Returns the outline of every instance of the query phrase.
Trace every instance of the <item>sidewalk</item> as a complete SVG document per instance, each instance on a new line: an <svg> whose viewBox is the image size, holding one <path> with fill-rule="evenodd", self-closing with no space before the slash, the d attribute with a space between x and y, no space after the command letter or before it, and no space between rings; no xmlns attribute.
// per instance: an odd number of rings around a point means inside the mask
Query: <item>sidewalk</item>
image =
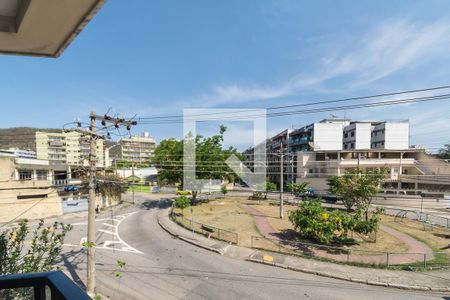
<svg viewBox="0 0 450 300"><path fill-rule="evenodd" d="M202 248L233 258L271 265L288 269L332 278L373 285L392 287L413 290L426 290L446 292L450 292L450 270L438 271L419 272L364 268L360 267L330 263L316 260L285 255L261 251L233 245L223 242L207 238L197 234L193 236L191 231L187 230L173 222L169 217L169 209L161 210L158 214L158 222L162 228L172 235L185 241Z"/></svg>

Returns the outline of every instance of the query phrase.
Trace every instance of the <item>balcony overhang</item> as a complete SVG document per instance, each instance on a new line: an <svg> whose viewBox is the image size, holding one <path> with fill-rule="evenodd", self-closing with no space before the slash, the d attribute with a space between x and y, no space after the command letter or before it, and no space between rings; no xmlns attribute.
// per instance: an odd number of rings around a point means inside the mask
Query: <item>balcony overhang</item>
<svg viewBox="0 0 450 300"><path fill-rule="evenodd" d="M0 53L8 54L38 56L47 57L58 57L70 44L78 35L101 8L107 0L0 0Z"/></svg>

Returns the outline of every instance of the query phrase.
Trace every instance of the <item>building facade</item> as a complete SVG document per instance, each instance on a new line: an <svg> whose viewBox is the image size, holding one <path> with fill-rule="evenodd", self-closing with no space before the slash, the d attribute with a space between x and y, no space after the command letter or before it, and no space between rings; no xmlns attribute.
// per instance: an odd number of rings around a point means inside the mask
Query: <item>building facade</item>
<svg viewBox="0 0 450 300"><path fill-rule="evenodd" d="M129 138L125 138L120 140L120 159L123 161L135 163L140 164L144 163L148 163L151 158L154 154L156 147L156 143L154 139L150 137L148 132L146 132L141 136L133 136Z"/></svg>
<svg viewBox="0 0 450 300"><path fill-rule="evenodd" d="M48 161L42 160L14 157L0 156L0 222L8 222L17 217L23 218L34 219L60 215L62 214L62 203L57 190L53 187L54 171Z"/></svg>
<svg viewBox="0 0 450 300"><path fill-rule="evenodd" d="M90 149L90 143L88 139L79 132L60 132L62 133L44 132L38 131L36 134L36 155L38 159L48 160L50 164L61 165L66 165L75 167L78 166L88 166ZM105 149L103 140L97 140L97 167L101 168L105 166Z"/></svg>
<svg viewBox="0 0 450 300"><path fill-rule="evenodd" d="M17 149L19 148L10 148L8 149L0 149L0 156L7 156L14 157L25 158L36 159L36 151Z"/></svg>
<svg viewBox="0 0 450 300"><path fill-rule="evenodd" d="M450 172L450 165L431 156L426 154L423 148L409 148L409 124L408 120L392 121L354 121L334 118L326 119L295 129L285 130L267 140L267 174L268 180L275 183L280 187L280 175L283 168L283 183L285 187L290 182L310 181L312 187L323 192L327 187L326 179L330 176L344 174L347 170L357 168L370 169L384 166L389 172L386 188L398 191L402 190L411 193L419 193L425 191L439 191L450 190ZM244 153L246 166L252 167L253 148L249 148ZM281 146L283 155L283 167L280 161Z"/></svg>

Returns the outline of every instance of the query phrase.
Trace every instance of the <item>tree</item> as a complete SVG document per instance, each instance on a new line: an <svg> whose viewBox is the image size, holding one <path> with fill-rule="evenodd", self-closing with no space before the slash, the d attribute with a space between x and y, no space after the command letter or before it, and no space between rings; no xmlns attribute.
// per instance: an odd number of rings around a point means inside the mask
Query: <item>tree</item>
<svg viewBox="0 0 450 300"><path fill-rule="evenodd" d="M301 202L298 209L289 212L289 221L293 224L295 229L305 238L326 244L333 242L340 242L344 239L348 239L348 231L352 231L363 234L368 234L373 232L377 232L380 220L380 215L384 210L378 209L374 212L369 220L362 220L362 211L360 210L353 214L337 209L328 212L317 198L310 200Z"/></svg>
<svg viewBox="0 0 450 300"><path fill-rule="evenodd" d="M232 170L228 166L225 161L232 155L235 155L242 160L242 156L235 147L223 148L222 143L224 139L222 135L226 132L226 127L222 125L219 129L219 134L209 137L205 137L198 135L195 137L185 137L188 139L193 139L196 151L195 155L196 165L196 179L212 179L233 182L236 176ZM170 184L180 184L183 180L183 150L184 140L168 139L162 141L156 149L152 162L158 170L158 180L164 180ZM191 186L192 190L192 196L194 202L198 194L201 190L203 186Z"/></svg>
<svg viewBox="0 0 450 300"><path fill-rule="evenodd" d="M30 231L27 220L21 220L17 228L6 230L0 233L0 275L39 272L48 272L56 269L56 264L58 261L67 232L71 230L72 226L58 222L54 222L52 226L44 226L44 221L40 220L36 228L31 233ZM23 299L30 295L23 294L19 290L17 293L12 291L5 290L0 292L0 299ZM24 246L29 243L26 247Z"/></svg>
<svg viewBox="0 0 450 300"><path fill-rule="evenodd" d="M378 168L371 170L364 170L358 168L351 170L343 176L333 176L328 179L329 191L341 197L345 207L349 212L354 205L358 210L362 210L365 214L367 222L368 220L368 211L371 203L372 197L379 193L380 187L386 176L386 169L382 168Z"/></svg>
<svg viewBox="0 0 450 300"><path fill-rule="evenodd" d="M303 195L307 192L308 188L309 182L295 183L291 182L293 183L288 183L288 190L294 194L294 196L299 197Z"/></svg>
<svg viewBox="0 0 450 300"><path fill-rule="evenodd" d="M438 153L438 157L442 159L450 159L450 142L449 144L445 144L443 148L439 149Z"/></svg>
<svg viewBox="0 0 450 300"><path fill-rule="evenodd" d="M180 208L182 210L182 214L184 214L184 209L190 206L191 204L190 200L185 196L184 195L177 197L175 200L175 207Z"/></svg>

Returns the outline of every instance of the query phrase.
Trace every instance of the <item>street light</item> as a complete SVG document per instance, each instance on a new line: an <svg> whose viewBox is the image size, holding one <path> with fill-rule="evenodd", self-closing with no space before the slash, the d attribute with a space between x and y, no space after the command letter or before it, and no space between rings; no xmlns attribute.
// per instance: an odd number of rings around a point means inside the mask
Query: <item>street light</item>
<svg viewBox="0 0 450 300"><path fill-rule="evenodd" d="M284 213L283 193L284 191L284 164L284 157L288 156L295 155L295 153L283 153L283 144L281 143L280 149L280 153L273 153L271 154L280 158L280 193L279 197L280 201L280 210L279 215L280 219L283 219ZM293 174L290 175L293 176Z"/></svg>

